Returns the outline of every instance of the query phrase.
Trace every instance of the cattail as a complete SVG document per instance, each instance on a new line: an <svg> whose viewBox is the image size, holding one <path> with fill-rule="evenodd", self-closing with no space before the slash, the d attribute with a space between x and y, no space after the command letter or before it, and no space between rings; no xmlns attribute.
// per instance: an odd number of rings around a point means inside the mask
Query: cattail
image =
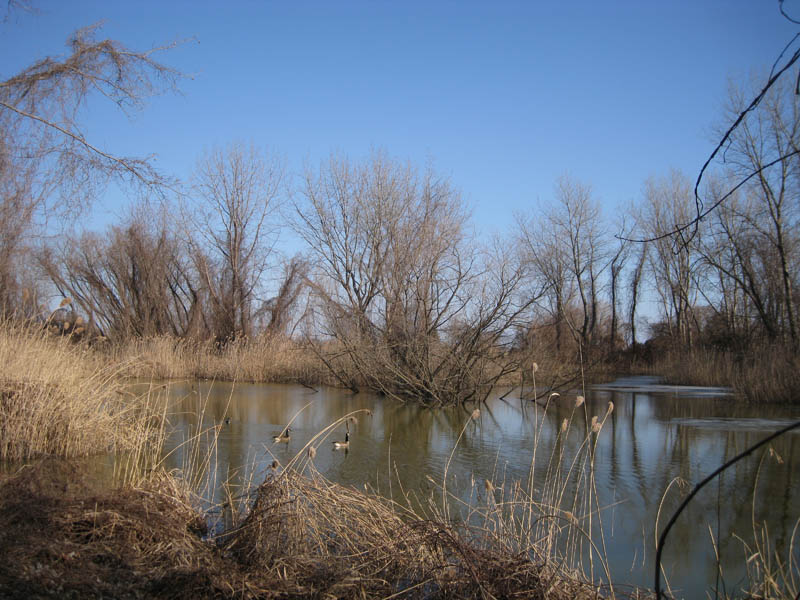
<svg viewBox="0 0 800 600"><path fill-rule="evenodd" d="M308 457L312 460L315 458L316 454L316 448L312 446L308 448Z"/></svg>
<svg viewBox="0 0 800 600"><path fill-rule="evenodd" d="M488 494L492 494L495 490L495 486L493 484L490 480L486 479L484 483L486 491Z"/></svg>
<svg viewBox="0 0 800 600"><path fill-rule="evenodd" d="M575 406L576 408L581 406L584 402L585 400L584 396L580 395L578 397L577 395L575 402Z"/></svg>
<svg viewBox="0 0 800 600"><path fill-rule="evenodd" d="M579 524L578 520L571 511L565 511L564 513L564 517L568 520L574 525L578 525Z"/></svg>
<svg viewBox="0 0 800 600"><path fill-rule="evenodd" d="M358 420L357 417L353 416L351 416L350 418L349 416L349 421L354 424L358 424Z"/></svg>
<svg viewBox="0 0 800 600"><path fill-rule="evenodd" d="M533 361L532 366L532 373L534 373L535 374L538 370L539 367L537 363Z"/></svg>
<svg viewBox="0 0 800 600"><path fill-rule="evenodd" d="M599 421L597 416L593 416L592 421L591 427L593 432L597 433L601 430L603 423Z"/></svg>
<svg viewBox="0 0 800 600"><path fill-rule="evenodd" d="M614 409L614 405L613 401L609 401L608 404L608 406L606 416L610 415L613 411Z"/></svg>
<svg viewBox="0 0 800 600"><path fill-rule="evenodd" d="M472 411L471 418L476 421L480 418L480 409L477 408Z"/></svg>
<svg viewBox="0 0 800 600"><path fill-rule="evenodd" d="M68 297L64 297L66 298L63 298L59 305L59 309L72 303L72 299Z"/></svg>
<svg viewBox="0 0 800 600"><path fill-rule="evenodd" d="M368 416L373 416L373 414L371 410L370 409L366 409L366 411L365 411Z"/></svg>
<svg viewBox="0 0 800 600"><path fill-rule="evenodd" d="M569 419L565 418L564 419L561 426L561 431L565 433L568 427L568 420Z"/></svg>
<svg viewBox="0 0 800 600"><path fill-rule="evenodd" d="M277 460L273 460L270 466L273 470L277 470L279 466L279 464Z"/></svg>

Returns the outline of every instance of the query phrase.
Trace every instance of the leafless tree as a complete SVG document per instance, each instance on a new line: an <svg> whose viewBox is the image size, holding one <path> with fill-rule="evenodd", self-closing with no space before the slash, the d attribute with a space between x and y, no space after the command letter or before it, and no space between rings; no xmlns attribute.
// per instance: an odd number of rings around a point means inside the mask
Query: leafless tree
<svg viewBox="0 0 800 600"><path fill-rule="evenodd" d="M167 89L172 89L181 75L171 68L155 60L154 56L169 47L160 47L145 51L134 51L113 40L97 40L98 25L77 31L68 41L68 54L63 57L48 57L37 61L19 73L0 81L0 230L0 305L8 309L14 302L17 285L11 264L31 242L31 236L50 219L62 220L85 206L109 179L145 188L152 193L167 181L154 167L149 159L115 155L93 143L83 135L81 124L82 110L91 95L104 96L125 111L141 108L146 98Z"/></svg>
<svg viewBox="0 0 800 600"><path fill-rule="evenodd" d="M217 340L229 340L253 334L253 322L263 284L262 278L272 265L274 245L279 231L277 217L285 169L281 159L240 143L232 143L227 148L210 150L198 161L193 180L193 203L185 210L187 235L192 245L191 253L207 294Z"/></svg>
<svg viewBox="0 0 800 600"><path fill-rule="evenodd" d="M556 183L554 202L537 212L517 216L520 243L527 253L527 258L540 285L546 289L555 328L557 349L561 349L563 324L567 324L579 342L587 349L593 346L597 332L602 275L608 264L606 235L604 235L599 205L592 197L590 187L563 175ZM573 316L575 307L579 315L576 323Z"/></svg>
<svg viewBox="0 0 800 600"><path fill-rule="evenodd" d="M198 283L191 270L181 245L175 237L165 216L139 212L130 217L126 225L110 227L107 236L88 232L75 239L68 238L57 248L50 247L42 251L40 261L50 279L63 296L72 298L74 304L111 337L118 340L134 336L140 337L165 334L176 336L197 335L201 333L202 309Z"/></svg>
<svg viewBox="0 0 800 600"><path fill-rule="evenodd" d="M746 210L741 202L732 203L731 210L724 218L729 221L735 215L756 245L753 249L762 255L762 264L767 268L771 262L765 252L774 257L773 267L760 276L775 274L779 283L779 295L775 298L779 307L778 320L792 345L798 347L797 303L795 295L798 268L800 236L800 164L797 154L791 154L800 147L800 101L786 80L780 80L772 86L758 105L729 137L729 144L725 152L726 164L733 176L738 178L757 173L742 189L746 198ZM729 92L728 114L732 117L744 110L750 89L732 84ZM768 318L762 307L762 320L769 331ZM741 267L752 266L752 261L740 260ZM738 247L743 253L746 249L741 242ZM774 163L775 156L784 158Z"/></svg>
<svg viewBox="0 0 800 600"><path fill-rule="evenodd" d="M614 238L614 246L610 252L608 265L609 275L609 289L611 316L609 327L609 351L612 353L616 351L619 338L620 321L619 317L620 291L620 285L624 270L631 252L628 229L623 219L620 229L623 233Z"/></svg>
<svg viewBox="0 0 800 600"><path fill-rule="evenodd" d="M630 343L634 348L637 343L637 336L636 334L639 303L641 296L643 276L645 266L648 260L649 247L649 243L640 243L635 249L635 261L629 275L628 284L628 307L627 316L630 329Z"/></svg>
<svg viewBox="0 0 800 600"><path fill-rule="evenodd" d="M398 398L414 397L428 403L464 402L488 391L497 378L510 369L510 362L502 359L504 335L531 303L519 296L525 268L513 263L504 249L483 255L466 230L467 214L456 190L430 170L421 173L378 152L362 165L334 157L316 173L309 170L305 175L301 199L297 203L296 231L308 244L316 269L313 292L316 303L316 336L333 340L327 345L316 343L316 349L338 376L352 368L349 386L366 385Z"/></svg>
<svg viewBox="0 0 800 600"><path fill-rule="evenodd" d="M674 229L676 223L686 222L690 217L693 205L690 181L680 172L673 170L665 178L650 178L645 184L642 223L647 235L654 239L648 256L650 273L661 302L663 313L673 338L691 346L694 323L693 309L695 305L702 262L697 247L698 239L686 244L677 244L674 238L663 236Z"/></svg>
<svg viewBox="0 0 800 600"><path fill-rule="evenodd" d="M288 328L293 318L292 313L307 286L309 271L309 263L302 256L296 255L284 263L282 280L276 295L265 302L262 308L262 312L267 320L263 328L265 335L285 335L289 334Z"/></svg>

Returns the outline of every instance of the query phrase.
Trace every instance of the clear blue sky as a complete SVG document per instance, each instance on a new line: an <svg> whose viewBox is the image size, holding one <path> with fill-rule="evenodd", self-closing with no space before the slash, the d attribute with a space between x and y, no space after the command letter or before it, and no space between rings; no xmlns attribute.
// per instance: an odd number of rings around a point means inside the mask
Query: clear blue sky
<svg viewBox="0 0 800 600"><path fill-rule="evenodd" d="M163 61L193 76L181 85L183 95L157 97L132 122L111 110L93 110L85 119L89 136L116 152L129 155L156 154L161 169L187 179L202 148L235 140L251 141L282 153L294 170L307 161L315 164L335 150L360 160L374 147L421 165L429 160L461 190L480 228L501 230L513 223L513 212L551 198L555 179L565 171L591 186L608 209L638 197L644 178L676 166L694 178L711 149L710 128L718 120L729 77L743 78L754 68L768 67L797 29L779 15L777 0L570 2L263 2L142 1L133 2L41 0L39 16L16 12L0 29L0 78L7 78L37 58L65 52L64 42L73 29L104 20L103 34L139 50L186 37L195 39L163 55ZM121 199L110 192L100 210L115 212ZM787 2L787 10L800 14L800 2Z"/></svg>

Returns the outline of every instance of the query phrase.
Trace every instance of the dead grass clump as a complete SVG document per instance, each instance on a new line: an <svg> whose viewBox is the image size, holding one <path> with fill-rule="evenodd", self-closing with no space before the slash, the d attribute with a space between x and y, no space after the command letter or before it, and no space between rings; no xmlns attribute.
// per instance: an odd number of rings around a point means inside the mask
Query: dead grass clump
<svg viewBox="0 0 800 600"><path fill-rule="evenodd" d="M744 354L703 349L693 349L682 352L674 351L665 353L651 364L646 366L644 370L664 377L666 383L708 386L727 386L749 401L757 403L799 403L800 397L797 392L797 374L800 367L800 356L790 350L774 346L753 346Z"/></svg>
<svg viewBox="0 0 800 600"><path fill-rule="evenodd" d="M311 351L301 343L282 336L262 336L252 339L237 340L219 347L211 340L180 339L168 336L136 338L127 340L109 349L111 362L128 364L127 376L151 379L177 379L196 378L223 381L318 384L328 382L329 377L324 366Z"/></svg>
<svg viewBox="0 0 800 600"><path fill-rule="evenodd" d="M596 598L597 589L576 579L570 580L544 564L535 564L526 553L510 553L499 544L477 543L467 528L418 518L382 497L331 483L315 473L308 477L291 470L269 477L258 489L253 503L240 526L213 539L204 538L206 524L183 485L168 474L155 474L142 487L102 491L93 488L73 463L49 459L24 468L0 483L0 596L6 598L103 598L390 598L529 598L538 599Z"/></svg>
<svg viewBox="0 0 800 600"><path fill-rule="evenodd" d="M333 484L316 473L306 476L288 470L266 480L258 489L252 508L239 528L222 536L224 548L248 571L268 573L271 589L286 597L333 597L342 598L389 597L396 594L406 598L569 598L594 597L595 588L575 580L565 580L543 564L534 564L525 553L510 554L500 544L478 543L468 528L419 518L382 497Z"/></svg>

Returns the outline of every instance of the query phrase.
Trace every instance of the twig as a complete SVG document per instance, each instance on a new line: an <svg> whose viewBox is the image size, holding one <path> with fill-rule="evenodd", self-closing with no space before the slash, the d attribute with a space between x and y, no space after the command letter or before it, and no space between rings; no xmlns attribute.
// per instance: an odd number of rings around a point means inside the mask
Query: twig
<svg viewBox="0 0 800 600"><path fill-rule="evenodd" d="M660 576L661 564L661 555L669 532L679 516L696 494L708 483L725 470L740 460L774 439L793 429L800 427L800 421L797 421L781 429L748 448L744 451L725 463L714 471L699 483L697 484L671 517L660 537L657 548L655 563L655 588L656 598L659 600L662 596Z"/></svg>

